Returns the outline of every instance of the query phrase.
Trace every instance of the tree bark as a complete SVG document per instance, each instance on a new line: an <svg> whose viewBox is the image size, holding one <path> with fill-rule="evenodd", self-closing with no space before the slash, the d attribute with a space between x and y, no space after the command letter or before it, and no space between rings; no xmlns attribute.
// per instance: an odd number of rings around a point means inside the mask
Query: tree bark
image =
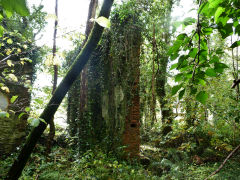
<svg viewBox="0 0 240 180"><path fill-rule="evenodd" d="M50 128L50 132L49 132L47 141L46 146L46 155L48 155L51 151L52 143L55 135L55 131L54 116L53 116L49 123ZM54 63L54 60L56 56L56 38L57 34L58 18L58 0L56 0L55 3L55 20L54 27L53 42L53 46L52 53L53 57L52 58ZM54 68L53 85L52 94L53 96L55 89L56 91L58 76L58 65L54 64Z"/></svg>
<svg viewBox="0 0 240 180"><path fill-rule="evenodd" d="M80 78L81 78L80 83L80 89L77 90L80 91L80 95L79 100L80 105L78 111L79 111L78 116L79 125L78 130L80 131L78 131L80 151L85 151L87 148L87 144L89 144L87 141L87 139L91 138L88 136L90 136L87 130L88 129L87 125L89 121L89 118L85 115L87 111L88 105L87 106L88 100L88 79L87 74L88 76L89 62L84 68L81 73ZM95 18L96 14L97 4L98 6L98 0L91 0L89 6L88 17L86 26L85 35L86 37L84 43L83 41L83 45L85 44L87 40L92 28L93 28L93 23L90 19Z"/></svg>
<svg viewBox="0 0 240 180"><path fill-rule="evenodd" d="M155 60L156 50L156 46L155 29L155 25L153 22L153 32L152 49L153 56L152 69L152 83L151 85L152 93L151 110L151 125L153 128L153 126L156 121L156 101L155 84Z"/></svg>
<svg viewBox="0 0 240 180"><path fill-rule="evenodd" d="M94 27L86 44L80 53L75 60L73 64L64 78L56 90L43 112L40 116L40 118L44 119L48 124L54 115L63 99L76 78L80 73L89 59L92 53L96 47L101 37L104 28L99 25L95 23ZM39 125L33 129L21 151L17 159L13 164L9 170L7 179L15 180L19 178L25 165L26 165L27 161L31 154L38 140L46 128L47 125L41 121L40 121ZM107 18L109 17L110 12L113 0L104 0L99 16L103 16Z"/></svg>
<svg viewBox="0 0 240 180"><path fill-rule="evenodd" d="M165 32L162 34L163 38L164 46L162 52L162 56L158 58L159 60L159 70L156 76L157 93L161 107L162 115L162 123L163 125L167 124L171 124L172 120L171 115L171 109L168 107L167 106L168 101L166 99L166 91L165 87L167 78L167 72L168 58L166 54L170 41L170 18L173 2L172 0L168 0L168 6L166 9L166 11L164 19L165 21L163 25L164 25Z"/></svg>

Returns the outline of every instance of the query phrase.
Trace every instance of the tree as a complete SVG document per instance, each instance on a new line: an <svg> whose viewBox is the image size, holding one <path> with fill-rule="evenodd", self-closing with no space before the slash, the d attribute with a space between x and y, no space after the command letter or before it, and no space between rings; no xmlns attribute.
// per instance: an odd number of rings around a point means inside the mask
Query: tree
<svg viewBox="0 0 240 180"><path fill-rule="evenodd" d="M96 23L95 24L86 45L83 48L66 75L56 90L54 94L50 100L48 104L39 118L39 125L33 129L21 151L17 159L13 164L9 171L8 175L8 179L16 179L20 176L23 169L39 138L41 136L47 125L50 121L63 99L70 87L76 79L79 74L84 67L98 43L101 37L104 28ZM111 5L112 7L113 0L104 0L99 16L102 17L108 18L110 13Z"/></svg>
<svg viewBox="0 0 240 180"><path fill-rule="evenodd" d="M88 147L88 141L90 134L88 133L90 130L89 124L88 120L86 116L88 109L86 108L87 106L88 88L88 73L89 63L88 63L83 70L78 78L74 83L68 94L68 109L67 120L70 127L69 129L71 137L72 136L78 137L77 138L75 142L79 147L80 151L84 152ZM93 27L93 23L92 19L94 19L96 15L96 11L98 3L98 1L96 0L91 0L89 6L88 16L87 21L85 32L85 39L80 46L75 51L74 49L74 54L75 54L77 54L84 45L86 42ZM69 57L73 59L75 55L74 55L73 58L71 56Z"/></svg>
<svg viewBox="0 0 240 180"><path fill-rule="evenodd" d="M58 76L58 66L54 61L56 57L56 51L57 53L56 44L57 33L58 19L58 0L56 0L55 3L55 18L54 29L53 40L52 57L54 73L53 76L53 83L52 94L54 94L55 89L56 91ZM55 135L55 130L54 117L50 120L49 127L50 125L50 130L47 141L46 146L46 154L49 154L51 150L52 143Z"/></svg>

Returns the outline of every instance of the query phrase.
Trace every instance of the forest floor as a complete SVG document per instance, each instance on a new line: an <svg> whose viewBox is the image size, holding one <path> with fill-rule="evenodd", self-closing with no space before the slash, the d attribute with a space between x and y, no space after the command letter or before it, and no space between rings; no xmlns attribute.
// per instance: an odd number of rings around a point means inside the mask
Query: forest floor
<svg viewBox="0 0 240 180"><path fill-rule="evenodd" d="M87 151L86 153L80 156L76 155L76 150L69 148L64 148L57 146L53 148L52 152L48 158L44 155L44 148L42 145L38 145L36 149L24 170L20 180L53 180L92 179L106 180L125 179L133 180L156 179L156 180L163 179L187 179L202 180L209 176L212 172L218 168L222 161L205 163L194 162L191 158L186 157L174 149L161 149L148 145L141 145L141 155L148 158L150 160L150 164L144 166L137 162L129 162L118 159L112 154L106 154L99 148ZM240 156L236 155L231 159L230 159L220 172L211 178L210 179L240 180ZM3 179L14 158L10 157L0 162L0 179Z"/></svg>

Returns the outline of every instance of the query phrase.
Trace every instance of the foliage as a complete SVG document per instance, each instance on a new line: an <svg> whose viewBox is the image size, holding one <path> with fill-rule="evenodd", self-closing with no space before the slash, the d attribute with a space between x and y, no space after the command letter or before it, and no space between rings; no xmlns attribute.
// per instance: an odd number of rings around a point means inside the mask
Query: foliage
<svg viewBox="0 0 240 180"><path fill-rule="evenodd" d="M189 25L197 27L190 34L184 33L178 35L173 45L168 52L171 57L171 60L177 60L178 62L172 65L171 69L176 69L180 72L175 77L175 81L179 84L173 87L173 95L180 91L179 95L179 99L182 98L186 87L190 87L192 95L196 96L196 99L204 105L209 96L205 90L205 86L212 77L216 77L223 73L227 66L222 59L224 58L224 50L221 48L214 48L209 43L213 36L218 32L220 33L223 39L224 39L234 34L239 34L238 29L238 15L239 11L234 0L223 1L215 0L210 1L200 1L197 19L188 17L182 23L185 29ZM238 46L238 42L236 41L229 47L234 48ZM227 23L231 20L234 23Z"/></svg>

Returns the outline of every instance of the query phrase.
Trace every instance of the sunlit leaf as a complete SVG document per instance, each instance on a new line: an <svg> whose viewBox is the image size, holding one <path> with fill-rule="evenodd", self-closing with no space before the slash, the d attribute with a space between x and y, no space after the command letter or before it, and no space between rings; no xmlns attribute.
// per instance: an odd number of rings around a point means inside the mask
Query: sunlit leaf
<svg viewBox="0 0 240 180"><path fill-rule="evenodd" d="M218 8L215 13L215 22L218 23L218 19L221 14L225 11L225 8L221 7L218 7Z"/></svg>
<svg viewBox="0 0 240 180"><path fill-rule="evenodd" d="M0 25L0 37L4 36L3 35L4 29L4 27Z"/></svg>
<svg viewBox="0 0 240 180"><path fill-rule="evenodd" d="M170 70L175 69L178 67L178 63L173 64L170 68Z"/></svg>
<svg viewBox="0 0 240 180"><path fill-rule="evenodd" d="M22 116L26 114L26 113L23 112L19 114L18 118L20 119Z"/></svg>
<svg viewBox="0 0 240 180"><path fill-rule="evenodd" d="M198 79L197 81L199 82L197 83L203 86L207 85L206 84L206 81L202 79Z"/></svg>
<svg viewBox="0 0 240 180"><path fill-rule="evenodd" d="M28 47L25 43L23 46L24 49L27 49Z"/></svg>
<svg viewBox="0 0 240 180"><path fill-rule="evenodd" d="M1 4L5 10L6 10L10 13L16 12L17 13L22 16L27 16L29 15L29 11L27 7L26 0L2 0L1 3Z"/></svg>
<svg viewBox="0 0 240 180"><path fill-rule="evenodd" d="M10 101L12 103L14 103L18 97L17 94L16 96L12 96L12 97Z"/></svg>
<svg viewBox="0 0 240 180"><path fill-rule="evenodd" d="M18 82L18 78L13 74L8 74L8 77L12 79L14 82Z"/></svg>
<svg viewBox="0 0 240 180"><path fill-rule="evenodd" d="M6 92L9 93L10 93L10 91L8 87L4 86L2 86L1 89Z"/></svg>
<svg viewBox="0 0 240 180"><path fill-rule="evenodd" d="M223 2L225 0L210 0L208 1L209 3L209 8L216 8L219 4Z"/></svg>
<svg viewBox="0 0 240 180"><path fill-rule="evenodd" d="M12 39L7 39L7 43L10 44L14 43L13 42Z"/></svg>
<svg viewBox="0 0 240 180"><path fill-rule="evenodd" d="M43 100L41 99L34 99L36 103L37 102L39 104L43 104Z"/></svg>
<svg viewBox="0 0 240 180"><path fill-rule="evenodd" d="M47 124L47 123L44 119L40 118L39 119L40 121L46 124Z"/></svg>
<svg viewBox="0 0 240 180"><path fill-rule="evenodd" d="M8 48L6 51L6 55L10 55L12 51L12 50Z"/></svg>
<svg viewBox="0 0 240 180"><path fill-rule="evenodd" d="M110 28L111 25L110 20L105 17L101 16L96 19L92 19L95 21L101 26L106 28Z"/></svg>
<svg viewBox="0 0 240 180"><path fill-rule="evenodd" d="M15 66L14 65L11 60L7 60L7 62L8 66L13 67L11 66Z"/></svg>
<svg viewBox="0 0 240 180"><path fill-rule="evenodd" d="M26 107L25 110L27 112L31 111L30 110L30 107Z"/></svg>
<svg viewBox="0 0 240 180"><path fill-rule="evenodd" d="M18 48L17 51L19 53L21 53L22 52L20 48Z"/></svg>

